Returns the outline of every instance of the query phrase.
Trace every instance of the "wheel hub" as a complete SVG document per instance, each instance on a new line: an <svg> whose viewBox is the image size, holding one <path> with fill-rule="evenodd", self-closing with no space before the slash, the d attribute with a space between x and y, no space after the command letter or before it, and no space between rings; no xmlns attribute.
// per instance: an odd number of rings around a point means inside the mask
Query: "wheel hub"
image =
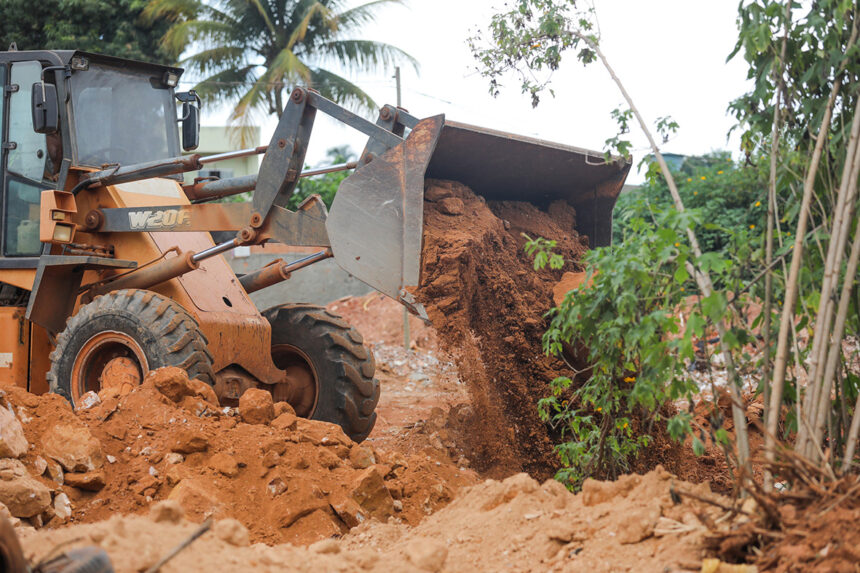
<svg viewBox="0 0 860 573"><path fill-rule="evenodd" d="M319 391L318 376L308 356L293 345L280 344L272 346L272 357L275 364L281 369L286 371L289 384L285 383L275 384L268 387L272 393L274 402L282 401L289 402L299 416L310 417L316 409Z"/></svg>
<svg viewBox="0 0 860 573"><path fill-rule="evenodd" d="M99 379L101 388L116 388L120 395L126 395L135 387L141 384L142 380L139 366L133 359L123 356L119 356L109 361L104 368Z"/></svg>
<svg viewBox="0 0 860 573"><path fill-rule="evenodd" d="M112 387L118 388L120 394L126 394L141 382L148 369L147 359L140 345L131 337L125 333L113 331L105 331L93 336L83 345L75 358L71 375L71 391L73 403L77 404L82 396L89 391L98 392L103 388Z"/></svg>

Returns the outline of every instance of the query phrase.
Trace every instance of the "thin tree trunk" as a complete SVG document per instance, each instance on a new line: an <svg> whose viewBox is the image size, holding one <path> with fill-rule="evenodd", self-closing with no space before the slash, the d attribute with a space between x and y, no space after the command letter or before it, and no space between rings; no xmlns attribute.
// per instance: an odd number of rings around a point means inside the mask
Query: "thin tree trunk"
<svg viewBox="0 0 860 573"><path fill-rule="evenodd" d="M785 376L788 362L788 333L793 325L794 311L798 296L799 274L803 256L803 241L809 220L809 210L822 153L830 127L834 103L841 89L842 82L841 73L848 61L844 60L840 67L825 108L807 175L804 181L804 189L798 221L790 270L787 278L785 297L777 343L777 350L774 366L770 407L771 414L765 434L765 447L766 459L771 462L775 461L775 443L779 414L783 396ZM856 20L845 51L849 51L856 41L860 24L860 18Z"/></svg>
<svg viewBox="0 0 860 573"><path fill-rule="evenodd" d="M798 432L796 449L803 455L814 459L816 450L811 447L811 441L819 443L824 429L821 424L821 405L829 400L830 389L820 371L826 360L834 311L834 298L843 260L854 199L857 188L858 151L860 151L860 98L858 100L851 128L844 166L833 217L819 301L819 308L815 319L813 344L809 362L809 379L804 404L811 432L803 431Z"/></svg>
<svg viewBox="0 0 860 573"><path fill-rule="evenodd" d="M826 359L823 375L819 384L817 409L813 418L815 422L814 429L815 433L812 439L819 443L823 436L824 423L830 412L830 395L837 366L842 356L841 344L848 313L848 309L860 254L860 232L855 231L855 235L835 316L835 323L831 337L828 332L819 332L816 325L816 337L823 335L822 349ZM840 240L834 247L838 252L833 265L833 296L828 290L827 297L830 301L829 308L833 310L836 284L840 275L842 258L845 250L845 243L841 237L847 237L853 217L857 185L857 179L860 174L860 144L855 152L853 166L849 175L849 189L845 207L847 213L841 224ZM860 100L858 100L858 109L854 112L860 117Z"/></svg>
<svg viewBox="0 0 860 573"><path fill-rule="evenodd" d="M786 1L784 29L780 52L780 58L773 71L775 96L770 157L770 170L767 206L767 229L765 255L766 268L764 305L762 309L763 317L762 331L763 339L763 364L762 381L764 393L763 400L764 409L763 416L765 427L767 427L770 415L771 333L771 318L773 283L773 275L772 271L774 242L773 240L776 211L776 182L781 120L782 70L787 51L787 42L791 19L791 0ZM769 469L765 471L764 482L765 491L770 491L772 487L772 475Z"/></svg>
<svg viewBox="0 0 860 573"><path fill-rule="evenodd" d="M856 449L858 438L858 432L860 432L860 394L858 394L850 427L841 469L842 474L847 473L851 468Z"/></svg>
<svg viewBox="0 0 860 573"><path fill-rule="evenodd" d="M790 268L786 283L786 289L777 341L777 349L774 363L769 410L771 414L768 420L765 436L765 449L766 459L770 462L775 461L775 438L777 433L784 388L785 377L788 361L788 335L794 319L794 308L797 301L800 269L803 257L804 240L808 224L809 210L820 160L830 127L833 107L842 83L841 79L837 79L832 88L819 129L808 172L804 181L804 188L798 220Z"/></svg>
<svg viewBox="0 0 860 573"><path fill-rule="evenodd" d="M732 410L735 429L739 465L751 476L749 460L750 453L748 432L738 378L730 348L726 340L727 329L724 320L721 319L715 323L720 340L721 350L724 357L729 380L732 399ZM618 87L644 133L657 160L670 191L676 210L684 213L685 208L673 177L644 119L598 45L586 36L573 32L593 49ZM702 295L706 297L713 293L713 285L709 273L697 267L695 277ZM698 259L702 254L695 232L688 227L687 235L693 251Z"/></svg>

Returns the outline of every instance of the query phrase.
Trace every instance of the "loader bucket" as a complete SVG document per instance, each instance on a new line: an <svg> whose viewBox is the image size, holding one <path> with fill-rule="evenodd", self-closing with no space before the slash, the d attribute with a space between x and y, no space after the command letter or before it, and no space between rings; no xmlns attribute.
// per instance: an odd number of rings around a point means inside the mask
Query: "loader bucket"
<svg viewBox="0 0 860 573"><path fill-rule="evenodd" d="M580 234L588 236L592 248L610 244L612 233L612 211L630 167L630 163L619 159L607 163L603 153L469 125L447 121L427 171L427 177L460 181L488 200L505 200L530 202L543 209L556 200L565 200L575 208L577 215L577 229Z"/></svg>
<svg viewBox="0 0 860 573"><path fill-rule="evenodd" d="M577 232L588 236L591 247L608 245L611 241L613 208L631 164L620 159L607 162L602 153L444 120L444 115L418 121L403 142L357 170L343 181L335 197L326 225L335 259L344 270L383 293L399 301L426 320L426 313L405 288L419 285L423 226L423 198L425 178L449 179L461 182L489 200L528 201L543 209L556 200L568 201L577 211Z"/></svg>

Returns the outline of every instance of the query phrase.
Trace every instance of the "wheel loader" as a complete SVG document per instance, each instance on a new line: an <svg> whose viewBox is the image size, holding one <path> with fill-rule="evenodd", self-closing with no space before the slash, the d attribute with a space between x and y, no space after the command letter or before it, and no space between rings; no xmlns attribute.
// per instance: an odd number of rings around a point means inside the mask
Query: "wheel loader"
<svg viewBox="0 0 860 573"><path fill-rule="evenodd" d="M374 377L374 357L356 330L324 308L290 302L260 312L248 294L280 282L313 263L332 257L344 270L426 318L412 291L420 282L424 182L427 177L459 180L487 198L530 201L542 206L563 198L577 209L579 230L594 245L609 244L612 210L630 163L604 159L603 154L448 121L441 115L421 119L388 104L380 109L376 123L366 120L307 88L294 88L268 145L205 157L192 153L199 143L199 99L194 91L176 90L183 70L81 51L0 51L2 151L2 216L0 224L0 382L14 383L36 393L56 392L77 406L85 394L113 384L123 393L141 382L150 369L175 365L213 386L223 404L235 404L247 388L267 388L275 400L289 402L299 415L339 424L352 439L363 440L374 426L380 389ZM358 161L321 170L303 170L306 150L319 111L368 136ZM239 277L221 256L235 247L270 242L316 248L314 254L292 263L279 261ZM352 170L339 187L330 212L317 195L309 198L294 211L285 208L300 178L332 170ZM218 160L262 154L258 174L219 180L202 178L183 185L183 175ZM217 202L221 198L251 191L250 202Z"/></svg>

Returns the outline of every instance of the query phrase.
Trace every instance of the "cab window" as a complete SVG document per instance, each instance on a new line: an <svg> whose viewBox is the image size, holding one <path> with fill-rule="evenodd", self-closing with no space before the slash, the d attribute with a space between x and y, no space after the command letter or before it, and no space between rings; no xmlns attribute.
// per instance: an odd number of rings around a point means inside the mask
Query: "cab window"
<svg viewBox="0 0 860 573"><path fill-rule="evenodd" d="M41 182L45 173L47 157L46 137L33 131L31 111L31 98L33 85L40 81L42 67L39 62L17 62L11 64L8 84L17 86L17 91L9 92L7 123L5 167L5 181L3 213L3 256L38 256L42 250L42 244L39 240L39 213L41 192L45 187Z"/></svg>

